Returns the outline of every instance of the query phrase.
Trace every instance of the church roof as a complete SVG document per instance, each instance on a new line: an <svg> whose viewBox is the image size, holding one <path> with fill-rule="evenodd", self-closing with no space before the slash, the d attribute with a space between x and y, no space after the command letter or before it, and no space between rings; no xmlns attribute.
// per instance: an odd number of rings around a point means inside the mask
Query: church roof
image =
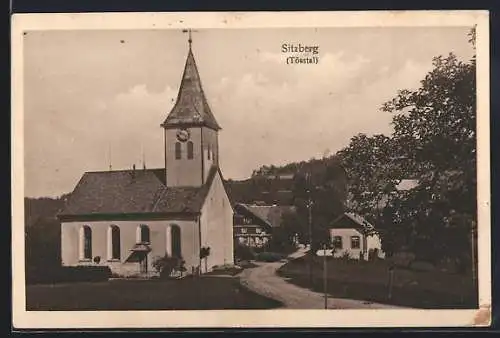
<svg viewBox="0 0 500 338"><path fill-rule="evenodd" d="M212 181L218 171L218 167L213 166L205 184L200 187L166 187L165 182L165 169L143 169L93 172L86 172L81 179L68 199L64 209L57 217L61 218L75 216L102 215L147 214L195 214L200 212Z"/></svg>
<svg viewBox="0 0 500 338"><path fill-rule="evenodd" d="M175 105L161 126L163 127L189 125L206 126L216 130L221 129L210 109L202 87L201 81L192 51L190 46L187 58L177 98Z"/></svg>

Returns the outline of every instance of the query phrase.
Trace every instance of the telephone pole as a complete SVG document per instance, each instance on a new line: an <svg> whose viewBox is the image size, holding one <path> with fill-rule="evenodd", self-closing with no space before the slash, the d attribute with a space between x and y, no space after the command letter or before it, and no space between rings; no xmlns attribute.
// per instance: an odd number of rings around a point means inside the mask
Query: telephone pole
<svg viewBox="0 0 500 338"><path fill-rule="evenodd" d="M328 309L328 288L327 283L328 279L327 266L327 258L326 251L327 247L326 244L323 244L323 278L324 298L324 309Z"/></svg>
<svg viewBox="0 0 500 338"><path fill-rule="evenodd" d="M313 250L313 245L312 222L312 210L313 202L311 196L311 179L310 174L306 174L307 180L308 189L307 187L308 200L307 204L308 212L308 224L309 246L309 283L311 287L313 284L313 257L314 259Z"/></svg>

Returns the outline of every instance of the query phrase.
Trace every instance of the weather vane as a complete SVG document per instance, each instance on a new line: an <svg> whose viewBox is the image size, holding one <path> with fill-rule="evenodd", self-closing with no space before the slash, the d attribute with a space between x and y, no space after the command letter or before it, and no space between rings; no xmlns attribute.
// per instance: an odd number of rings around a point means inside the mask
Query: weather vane
<svg viewBox="0 0 500 338"><path fill-rule="evenodd" d="M191 47L192 41L192 32L197 32L196 30L188 29L183 29L182 32L184 33L188 33L188 42L190 47Z"/></svg>

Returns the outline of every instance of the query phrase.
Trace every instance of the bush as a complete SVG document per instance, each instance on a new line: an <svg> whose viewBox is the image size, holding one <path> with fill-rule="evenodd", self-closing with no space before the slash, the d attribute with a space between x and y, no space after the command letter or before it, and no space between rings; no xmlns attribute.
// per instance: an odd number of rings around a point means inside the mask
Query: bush
<svg viewBox="0 0 500 338"><path fill-rule="evenodd" d="M268 252L260 252L262 253L258 253L255 258L257 261L266 262L276 262L286 258L286 255L280 253Z"/></svg>
<svg viewBox="0 0 500 338"><path fill-rule="evenodd" d="M364 261L364 255L363 251L360 251L359 254L359 261Z"/></svg>
<svg viewBox="0 0 500 338"><path fill-rule="evenodd" d="M405 268L409 268L409 267L416 257L414 253L403 251L402 252L398 252L392 255L391 259L390 259L394 266Z"/></svg>
<svg viewBox="0 0 500 338"><path fill-rule="evenodd" d="M52 267L48 268L36 267L31 267L26 269L26 280L27 284L50 284L55 283L78 282L94 282L107 281L112 275L110 268L106 266L77 266L73 267Z"/></svg>
<svg viewBox="0 0 500 338"><path fill-rule="evenodd" d="M170 277L173 272L177 271L182 272L186 271L185 265L184 267L185 262L182 258L176 257L172 257L166 254L162 257L156 257L153 261L152 265L159 273L161 278L166 278Z"/></svg>
<svg viewBox="0 0 500 338"><path fill-rule="evenodd" d="M340 259L341 259L349 261L352 260L351 256L349 252L350 251L345 251L341 254Z"/></svg>
<svg viewBox="0 0 500 338"><path fill-rule="evenodd" d="M437 269L436 268L431 262L423 261L412 261L409 266L411 270L418 271L434 271Z"/></svg>
<svg viewBox="0 0 500 338"><path fill-rule="evenodd" d="M242 271L242 269L240 266L231 264L226 264L224 265L217 265L212 268L212 272L216 274L236 275L238 273Z"/></svg>
<svg viewBox="0 0 500 338"><path fill-rule="evenodd" d="M380 250L377 248L373 248L375 249L370 249L368 253L368 260L371 261L377 260L381 258L379 257L380 253Z"/></svg>
<svg viewBox="0 0 500 338"><path fill-rule="evenodd" d="M234 251L234 255L236 259L241 260L251 260L255 259L255 254L254 250L250 247L239 244L235 246Z"/></svg>

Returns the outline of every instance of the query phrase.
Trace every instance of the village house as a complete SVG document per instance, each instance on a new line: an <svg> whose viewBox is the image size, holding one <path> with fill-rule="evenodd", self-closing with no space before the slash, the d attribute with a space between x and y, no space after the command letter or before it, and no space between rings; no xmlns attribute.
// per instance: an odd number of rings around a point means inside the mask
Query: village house
<svg viewBox="0 0 500 338"><path fill-rule="evenodd" d="M287 206L237 203L233 206L235 211L234 218L234 237L235 245L242 245L256 248L263 247L272 239L273 230L282 226L283 216L286 212L294 212L294 206Z"/></svg>
<svg viewBox="0 0 500 338"><path fill-rule="evenodd" d="M335 257L341 257L348 254L350 258L368 260L371 255L375 255L379 258L386 258L382 250L381 241L380 236L372 224L368 222L362 217L354 213L346 212L338 217L331 223L329 232L333 248L329 254Z"/></svg>
<svg viewBox="0 0 500 338"><path fill-rule="evenodd" d="M380 234L377 231L374 226L367 221L361 216L352 212L347 212L340 216L331 223L330 232L330 237L334 250L328 250L328 255L333 255L338 258L348 253L350 257L358 259L361 257L366 260L370 255L370 251L375 252L379 258L385 258L385 254L382 249ZM403 193L419 187L419 183L418 179L408 178L399 180L395 187L395 192ZM377 201L376 208L382 209L387 205L390 195L384 195ZM347 205L353 207L352 201L348 198ZM321 250L317 253L323 254Z"/></svg>
<svg viewBox="0 0 500 338"><path fill-rule="evenodd" d="M155 272L153 268L154 259L165 255L183 257L188 274L205 268L205 263L200 261L200 249L210 247L210 254L207 259L208 272L214 265L233 264L233 209L226 192L219 162L219 151L218 134L221 129L210 109L204 93L192 50L190 37L188 53L176 102L163 123L165 167L157 169L139 169L86 172L75 187L64 209L58 216L61 223L61 248L62 266L105 265L110 267L113 273L120 275L150 275Z"/></svg>

